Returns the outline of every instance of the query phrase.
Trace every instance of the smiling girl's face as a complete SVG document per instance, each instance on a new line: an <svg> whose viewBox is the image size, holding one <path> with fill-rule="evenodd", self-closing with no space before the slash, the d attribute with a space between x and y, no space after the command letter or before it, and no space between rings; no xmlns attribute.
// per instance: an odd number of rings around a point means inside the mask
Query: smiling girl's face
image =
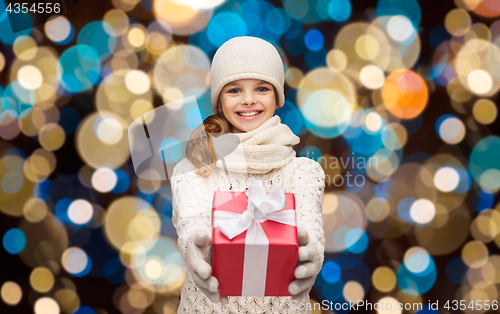
<svg viewBox="0 0 500 314"><path fill-rule="evenodd" d="M273 85L265 81L254 79L242 79L231 82L225 85L220 94L219 110L222 110L225 117L232 126L232 133L238 133L247 132L257 128L273 116L278 106L277 102L277 98L275 94Z"/></svg>

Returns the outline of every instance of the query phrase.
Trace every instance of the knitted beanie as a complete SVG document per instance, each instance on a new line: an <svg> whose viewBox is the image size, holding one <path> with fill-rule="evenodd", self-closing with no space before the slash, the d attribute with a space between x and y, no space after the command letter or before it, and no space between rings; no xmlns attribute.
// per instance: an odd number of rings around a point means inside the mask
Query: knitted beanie
<svg viewBox="0 0 500 314"><path fill-rule="evenodd" d="M284 90L284 69L282 60L276 48L270 43L265 40L255 37L245 36L235 37L225 42L216 52L213 58L210 75L211 95L211 106L214 113L218 114L217 105L219 95L224 86L233 81L243 79L260 79L271 83L276 89L278 93L278 102L279 108L283 106L285 101Z"/></svg>

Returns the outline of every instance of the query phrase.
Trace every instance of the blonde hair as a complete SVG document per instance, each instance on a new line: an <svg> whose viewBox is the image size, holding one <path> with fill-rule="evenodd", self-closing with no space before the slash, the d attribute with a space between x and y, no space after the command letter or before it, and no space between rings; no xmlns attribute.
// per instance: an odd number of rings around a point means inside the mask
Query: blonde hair
<svg viewBox="0 0 500 314"><path fill-rule="evenodd" d="M207 117L191 134L190 139L186 147L185 153L186 157L195 167L195 174L204 178L211 176L215 167L216 158L212 143L211 133L221 133L219 134L231 133L231 124L225 117L222 111L218 111L218 113ZM279 105L278 93L273 84L273 88L276 101L276 107L280 106ZM217 103L220 104L220 95ZM206 132L206 137L204 133L204 132Z"/></svg>

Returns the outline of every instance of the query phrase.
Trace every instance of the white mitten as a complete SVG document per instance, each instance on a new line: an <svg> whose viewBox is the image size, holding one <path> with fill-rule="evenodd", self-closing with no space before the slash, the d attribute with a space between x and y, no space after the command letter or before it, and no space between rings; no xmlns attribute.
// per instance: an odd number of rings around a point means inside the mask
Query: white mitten
<svg viewBox="0 0 500 314"><path fill-rule="evenodd" d="M300 303L304 297L308 295L315 281L316 276L319 271L314 261L319 258L317 250L313 242L309 241L309 236L307 230L302 228L297 229L299 245L298 259L299 263L294 272L296 279L289 286L289 291L292 296L292 300L295 300Z"/></svg>
<svg viewBox="0 0 500 314"><path fill-rule="evenodd" d="M188 266L192 271L193 275L193 279L198 288L214 303L219 302L224 304L228 304L228 297L220 297L218 290L219 282L212 274L212 269L210 264L204 259L203 250L208 250L210 245L210 237L208 233L199 229L191 235L187 245L187 256Z"/></svg>

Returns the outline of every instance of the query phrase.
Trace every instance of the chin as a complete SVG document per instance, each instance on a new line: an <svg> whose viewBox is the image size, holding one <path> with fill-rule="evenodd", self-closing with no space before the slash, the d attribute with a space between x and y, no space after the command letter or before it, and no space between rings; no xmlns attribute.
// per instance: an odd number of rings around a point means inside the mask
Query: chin
<svg viewBox="0 0 500 314"><path fill-rule="evenodd" d="M250 121L245 123L241 123L240 121L239 125L241 128L239 129L243 130L243 128L249 129L253 129L257 127L257 126L262 124L263 123L263 119L262 122L259 118L259 121L255 120L256 121Z"/></svg>

